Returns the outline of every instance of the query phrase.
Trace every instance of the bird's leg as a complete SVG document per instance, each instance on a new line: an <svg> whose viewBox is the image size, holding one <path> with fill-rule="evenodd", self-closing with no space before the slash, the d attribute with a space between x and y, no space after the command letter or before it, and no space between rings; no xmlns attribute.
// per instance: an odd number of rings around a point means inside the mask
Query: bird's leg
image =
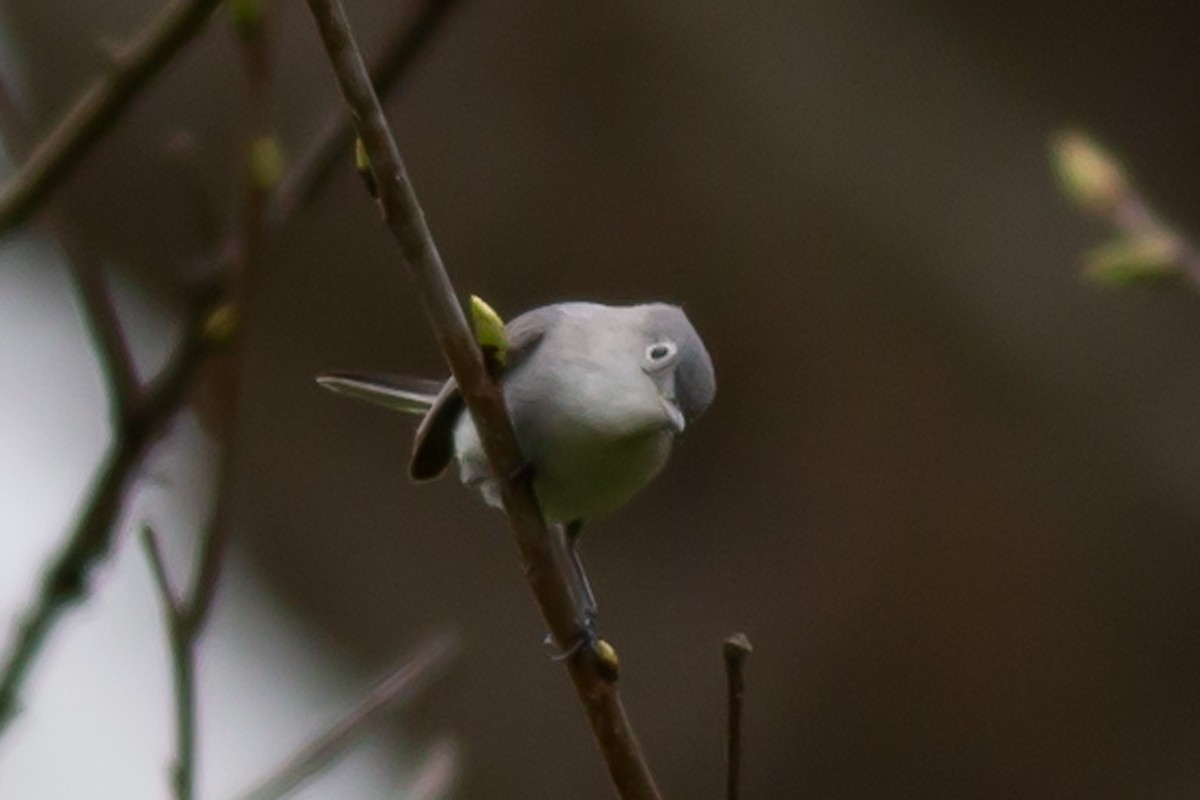
<svg viewBox="0 0 1200 800"><path fill-rule="evenodd" d="M575 520L565 524L564 529L566 546L583 606L584 622L589 631L593 631L598 617L598 607L588 579L581 560L579 548L583 525L582 520Z"/></svg>
<svg viewBox="0 0 1200 800"><path fill-rule="evenodd" d="M582 628L577 639L564 650L558 652L551 657L556 661L563 661L573 657L585 648L593 647L597 640L596 623L597 616L595 599L581 561L579 551L579 542L582 529L582 521L576 520L561 525L565 545L571 566L572 576L571 592L575 600L582 608ZM552 637L548 634L546 638L546 645L553 645Z"/></svg>

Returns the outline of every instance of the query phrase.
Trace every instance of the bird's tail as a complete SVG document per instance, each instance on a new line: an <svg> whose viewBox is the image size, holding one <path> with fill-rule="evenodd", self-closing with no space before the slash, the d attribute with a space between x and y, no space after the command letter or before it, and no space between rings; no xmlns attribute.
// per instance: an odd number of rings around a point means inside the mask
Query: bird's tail
<svg viewBox="0 0 1200 800"><path fill-rule="evenodd" d="M317 376L316 381L320 386L336 393L374 403L394 411L424 415L433 404L442 383L402 376L385 374L369 374L331 373Z"/></svg>

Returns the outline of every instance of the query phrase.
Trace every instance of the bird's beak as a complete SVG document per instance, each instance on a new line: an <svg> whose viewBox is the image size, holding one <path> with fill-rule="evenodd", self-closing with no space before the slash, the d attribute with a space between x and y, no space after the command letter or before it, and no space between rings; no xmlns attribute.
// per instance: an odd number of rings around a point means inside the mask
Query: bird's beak
<svg viewBox="0 0 1200 800"><path fill-rule="evenodd" d="M670 428L678 435L683 433L686 427L686 421L680 409L673 399L665 396L660 396L660 401L666 414Z"/></svg>

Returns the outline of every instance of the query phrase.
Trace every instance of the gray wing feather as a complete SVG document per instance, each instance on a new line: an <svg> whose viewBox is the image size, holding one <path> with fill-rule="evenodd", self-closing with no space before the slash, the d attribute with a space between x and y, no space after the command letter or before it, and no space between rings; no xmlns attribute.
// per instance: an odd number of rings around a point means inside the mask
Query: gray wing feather
<svg viewBox="0 0 1200 800"><path fill-rule="evenodd" d="M433 479L441 475L454 457L454 429L465 406L455 381L451 378L443 384L416 433L412 458L410 464L410 476L417 481ZM505 326L510 343L507 351L505 373L509 374L520 367L536 349L561 312L554 306L544 306L527 312L515 318Z"/></svg>

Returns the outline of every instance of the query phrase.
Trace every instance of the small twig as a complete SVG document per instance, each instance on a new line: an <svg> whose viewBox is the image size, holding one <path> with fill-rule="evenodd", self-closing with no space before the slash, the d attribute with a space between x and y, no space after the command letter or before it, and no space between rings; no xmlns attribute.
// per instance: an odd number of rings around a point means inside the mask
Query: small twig
<svg viewBox="0 0 1200 800"><path fill-rule="evenodd" d="M112 545L114 523L137 465L180 407L196 373L208 354L221 345L206 335L205 324L218 299L210 290L197 299L189 316L182 343L145 398L128 420L102 463L80 517L64 545L56 551L42 575L36 594L21 617L0 671L0 735L15 718L19 694L34 659L48 635L65 610L85 594L91 569L106 557Z"/></svg>
<svg viewBox="0 0 1200 800"><path fill-rule="evenodd" d="M111 416L119 425L140 399L140 388L134 363L120 325L105 281L103 268L92 249L86 245L77 230L51 209L46 218L52 234L64 251L66 262L83 307L83 320L95 345L102 373L108 383ZM32 146L30 127L4 76L0 76L0 126L11 157L19 157L27 154Z"/></svg>
<svg viewBox="0 0 1200 800"><path fill-rule="evenodd" d="M185 608L172 588L165 562L157 537L148 526L141 529L141 540L161 603L166 624L174 685L176 736L176 755L171 771L171 781L175 800L190 800L194 797L196 692L193 654L197 631L189 625Z"/></svg>
<svg viewBox="0 0 1200 800"><path fill-rule="evenodd" d="M202 536L196 571L185 597L173 594L156 540L148 529L143 529L143 539L163 600L170 638L175 691L176 753L171 777L176 800L191 800L194 796L197 753L195 663L194 656L212 609L229 536L234 452L234 422L240 383L246 312L251 283L261 266L265 200L270 184L264 180L257 145L267 137L269 77L268 1L264 0L244 10L237 27L247 73L243 158L238 165L244 191L239 257L232 262L227 280L229 299L223 310L234 317L231 324L236 332L212 377L217 387L212 423L214 435L223 442L214 513Z"/></svg>
<svg viewBox="0 0 1200 800"><path fill-rule="evenodd" d="M404 796L405 800L436 800L447 796L457 776L459 769L459 760L458 749L452 740L444 739L435 744L425 755L415 778L405 787Z"/></svg>
<svg viewBox="0 0 1200 800"><path fill-rule="evenodd" d="M237 30L245 75L245 96L243 102L242 158L238 165L243 197L240 223L238 257L232 265L229 282L230 306L239 333L220 366L225 373L216 421L223 444L214 511L196 569L191 596L186 606L189 624L199 631L204 625L213 603L231 528L229 517L236 455L234 421L242 380L244 344L252 317L252 302L264 259L266 202L273 184L262 169L260 144L271 139L270 102L270 31L274 5L268 0L262 0L254 7L255 18L242 20Z"/></svg>
<svg viewBox="0 0 1200 800"><path fill-rule="evenodd" d="M146 452L158 440L170 419L182 406L196 374L212 354L220 351L237 338L237 326L242 323L233 312L233 333L207 330L216 310L224 305L227 295L223 287L212 285L200 288L187 314L181 343L174 357L137 403L133 403L123 415L113 445L100 464L76 524L52 556L35 593L24 610L0 662L0 737L17 715L19 696L35 659L63 613L88 591L88 574L106 558L112 547L113 524L120 511L131 479ZM218 538L205 545L199 563L200 577L192 585L207 587L187 604L193 617L204 618L210 605L225 539ZM231 239L217 249L216 259L234 264L246 258L242 243ZM227 491L220 490L214 524L221 537L228 531L220 498L229 496ZM101 363L106 375L111 375L109 364L128 363L124 358L107 358ZM287 221L287 216L272 219L277 227ZM92 306L88 304L89 325L93 325ZM148 29L141 40L156 38ZM301 206L292 204L288 213L294 213ZM320 182L311 176L301 183ZM111 331L115 326L103 324L99 327Z"/></svg>
<svg viewBox="0 0 1200 800"><path fill-rule="evenodd" d="M331 112L308 148L298 157L274 192L268 216L272 224L293 217L297 208L310 202L339 162L352 163L350 145L353 139L353 126L343 106ZM377 94L386 95L426 49L460 0L427 0L415 18L407 18L390 34L387 45L370 71Z"/></svg>
<svg viewBox="0 0 1200 800"><path fill-rule="evenodd" d="M0 233L4 233L25 220L71 171L78 161L110 130L142 88L167 64L180 48L199 33L220 0L174 0L143 28L123 50L114 53L108 73L94 80L38 145L28 158L0 189Z"/></svg>
<svg viewBox="0 0 1200 800"><path fill-rule="evenodd" d="M742 758L742 717L745 686L745 663L753 649L745 633L736 633L726 639L723 648L728 693L727 740L727 771L726 794L727 800L737 800L740 795L740 778Z"/></svg>
<svg viewBox="0 0 1200 800"><path fill-rule="evenodd" d="M323 770L369 729L418 693L460 650L461 644L457 634L445 632L418 647L414 654L407 656L353 708L323 733L297 751L252 790L240 796L240 800L272 800L285 796L313 775Z"/></svg>
<svg viewBox="0 0 1200 800"><path fill-rule="evenodd" d="M568 578L557 556L560 550L547 530L532 487L530 470L525 469L499 384L489 376L433 240L339 0L308 0L336 77L370 161L379 193L378 201L385 221L399 244L432 327L477 428L494 475L501 478L502 502L533 594L555 641L566 650L588 635ZM618 792L625 798L660 798L619 697L612 667L615 660L598 655L603 648L577 648L577 655L565 662Z"/></svg>
<svg viewBox="0 0 1200 800"><path fill-rule="evenodd" d="M1051 159L1063 192L1082 209L1106 221L1119 234L1113 240L1091 251L1086 258L1088 276L1102 283L1120 284L1161 280L1181 275L1200 289L1200 249L1186 237L1165 223L1151 203L1135 185L1124 165L1089 135L1080 131L1068 130L1056 134L1051 140Z"/></svg>

